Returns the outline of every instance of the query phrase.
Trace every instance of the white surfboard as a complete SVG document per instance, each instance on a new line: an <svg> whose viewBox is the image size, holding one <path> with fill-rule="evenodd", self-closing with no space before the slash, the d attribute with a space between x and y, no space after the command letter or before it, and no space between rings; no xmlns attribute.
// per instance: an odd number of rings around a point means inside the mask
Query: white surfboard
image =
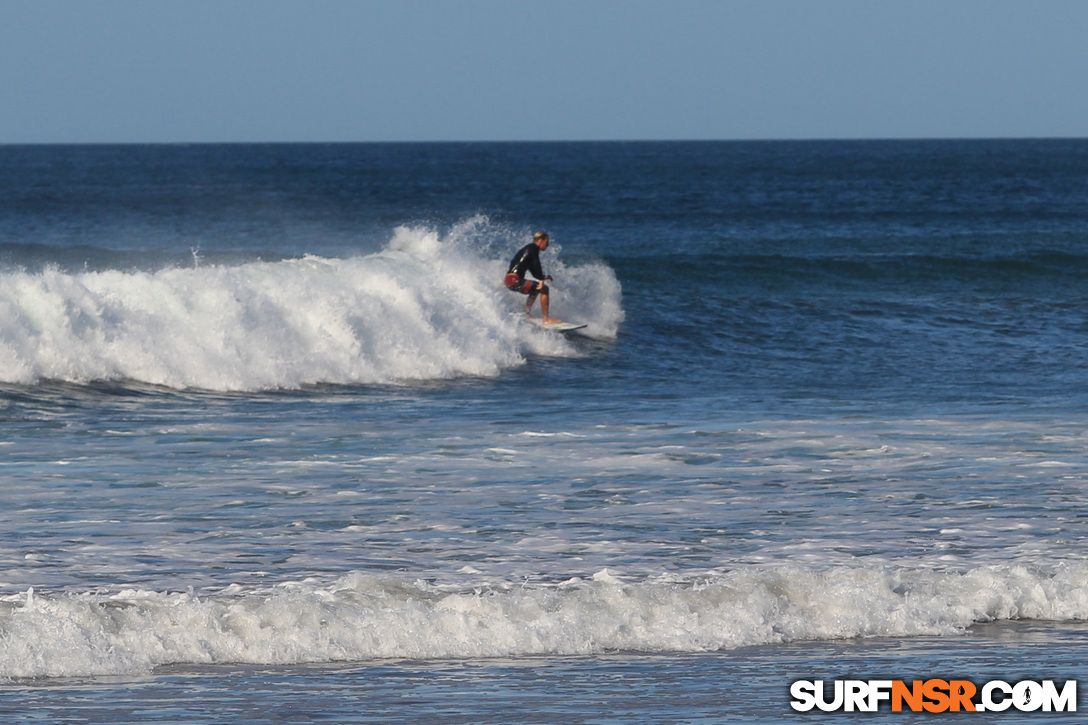
<svg viewBox="0 0 1088 725"><path fill-rule="evenodd" d="M559 332L569 332L587 327L587 324L583 324L566 322L562 322L546 324L539 318L530 318L532 322L547 329Z"/></svg>

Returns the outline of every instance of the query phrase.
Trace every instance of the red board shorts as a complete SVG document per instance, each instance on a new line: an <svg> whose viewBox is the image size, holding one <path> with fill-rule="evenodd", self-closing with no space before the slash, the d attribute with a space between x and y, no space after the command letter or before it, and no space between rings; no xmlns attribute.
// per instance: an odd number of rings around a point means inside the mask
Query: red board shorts
<svg viewBox="0 0 1088 725"><path fill-rule="evenodd" d="M505 286L510 290L524 294L530 294L535 292L539 283L535 281L531 281L512 273L505 275L504 282Z"/></svg>

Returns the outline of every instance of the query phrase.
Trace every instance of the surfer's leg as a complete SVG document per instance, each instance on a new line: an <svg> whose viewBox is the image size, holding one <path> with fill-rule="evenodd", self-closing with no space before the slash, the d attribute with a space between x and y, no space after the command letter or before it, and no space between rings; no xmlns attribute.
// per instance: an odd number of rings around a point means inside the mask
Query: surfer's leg
<svg viewBox="0 0 1088 725"><path fill-rule="evenodd" d="M549 289L546 285L542 284L540 286L540 296L542 315L542 321L545 323L554 323L559 322L559 320L549 317Z"/></svg>
<svg viewBox="0 0 1088 725"><path fill-rule="evenodd" d="M537 297L537 293L534 291L528 293L527 301L525 307L525 312L527 315L530 314L533 305Z"/></svg>

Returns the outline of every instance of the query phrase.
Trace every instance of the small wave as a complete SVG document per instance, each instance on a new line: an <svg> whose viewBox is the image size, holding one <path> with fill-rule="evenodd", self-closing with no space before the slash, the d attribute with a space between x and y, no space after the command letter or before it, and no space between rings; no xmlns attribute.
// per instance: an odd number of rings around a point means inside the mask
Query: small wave
<svg viewBox="0 0 1088 725"><path fill-rule="evenodd" d="M603 570L591 577L546 586L504 581L455 591L424 582L352 573L327 586L310 581L287 583L268 591L247 591L235 585L212 596L133 590L112 593L44 595L31 590L0 600L0 679L138 673L165 664L286 664L402 658L412 659L580 655L619 651L656 652L701 652L788 641L959 634L976 622L1017 619L1062 621L1088 619L1088 567L1078 564L1045 572L1014 565L982 566L960 573L910 569L844 567L822 570L796 567L754 568L693 578L629 581Z"/></svg>
<svg viewBox="0 0 1088 725"><path fill-rule="evenodd" d="M624 277L640 285L661 278L677 281L667 286L682 288L685 280L698 279L724 289L748 289L754 286L769 289L830 289L851 288L884 290L889 287L899 290L927 293L942 289L959 293L965 284L983 287L1046 289L1053 285L1079 284L1088 270L1088 255L1055 250L1032 250L999 254L976 254L946 255L913 253L891 254L677 254L655 258L651 266L641 259L621 264L620 270Z"/></svg>
<svg viewBox="0 0 1088 725"><path fill-rule="evenodd" d="M530 354L573 355L575 350L564 340L521 323L518 300L500 285L505 259L490 259L473 246L474 239L495 235L479 231L488 223L475 218L444 235L427 228L398 227L386 248L375 254L345 259L313 257L275 261L165 268L156 271L106 270L75 272L54 268L0 272L0 383L126 381L177 388L241 391L298 387L310 384L374 384L491 375L518 365ZM619 283L611 269L601 263L565 268L553 258L550 268L563 283L553 296L553 308L590 323L590 334L613 337L622 318Z"/></svg>

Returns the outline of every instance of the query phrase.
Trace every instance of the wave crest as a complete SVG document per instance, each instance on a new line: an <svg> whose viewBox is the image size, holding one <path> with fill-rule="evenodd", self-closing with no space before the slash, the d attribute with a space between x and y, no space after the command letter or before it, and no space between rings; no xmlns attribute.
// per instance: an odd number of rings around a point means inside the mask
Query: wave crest
<svg viewBox="0 0 1088 725"><path fill-rule="evenodd" d="M340 259L312 257L279 261L141 271L106 270L74 273L50 267L39 272L7 271L0 274L0 383L32 384L45 379L72 382L129 380L147 384L228 391L291 388L317 383L366 384L490 375L522 363L526 354L573 355L573 348L561 339L520 323L519 303L500 283L505 261L487 258L472 245L486 222L468 221L445 236L426 228L399 227L385 249L372 255ZM602 263L568 269L567 284L552 306L585 318L593 335L613 337L622 318L619 284L612 270Z"/></svg>

